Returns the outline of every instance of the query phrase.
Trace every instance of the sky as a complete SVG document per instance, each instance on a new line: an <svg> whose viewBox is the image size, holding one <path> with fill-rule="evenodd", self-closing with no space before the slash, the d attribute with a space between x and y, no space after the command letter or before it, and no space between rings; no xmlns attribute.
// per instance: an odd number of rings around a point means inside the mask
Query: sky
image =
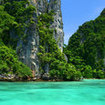
<svg viewBox="0 0 105 105"><path fill-rule="evenodd" d="M64 39L64 43L67 44L68 44L68 41L70 37L73 33L75 33L79 26L83 24L84 22L88 21L93 20L100 15L101 11L105 8L105 0L61 0L62 12L63 19L64 29L65 36Z"/></svg>

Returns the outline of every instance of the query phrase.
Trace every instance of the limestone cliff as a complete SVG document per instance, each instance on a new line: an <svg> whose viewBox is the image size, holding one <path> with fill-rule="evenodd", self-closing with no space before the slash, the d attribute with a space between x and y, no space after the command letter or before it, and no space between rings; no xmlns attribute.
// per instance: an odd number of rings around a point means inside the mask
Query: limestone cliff
<svg viewBox="0 0 105 105"><path fill-rule="evenodd" d="M36 7L37 11L37 15L41 15L39 14L43 13L47 12L48 1L46 0L29 0L32 5Z"/></svg>
<svg viewBox="0 0 105 105"><path fill-rule="evenodd" d="M54 35L53 35L58 45L61 50L62 53L63 51L63 44L64 38L63 25L62 21L61 6L61 0L49 0L51 1L43 0L29 0L30 4L31 4L36 7L36 11L33 15L33 18L34 24L31 25L31 27L29 27L29 29L26 28L24 33L28 36L26 39L27 40L25 44L24 44L22 40L20 39L17 46L17 52L21 61L33 70L37 78L40 77L39 66L39 62L37 54L39 50L39 45L40 45L39 41L39 37L37 27L37 18L40 14L45 13L47 13L53 10L54 14L54 21L51 25L50 28L54 29ZM45 68L49 69L48 64L46 65L47 67ZM27 31L28 30L30 31Z"/></svg>
<svg viewBox="0 0 105 105"><path fill-rule="evenodd" d="M32 16L35 18L33 18L35 22L35 23L30 26L32 27L29 27L29 29L26 28L24 33L28 36L26 39L27 40L25 44L21 39L20 39L17 45L17 53L19 57L20 60L29 67L30 67L31 70L36 71L35 75L36 73L36 75L39 74L39 70L38 72L39 67L39 63L37 55L39 43L39 38L36 27L36 21L37 23L36 19L37 21L36 13Z"/></svg>
<svg viewBox="0 0 105 105"><path fill-rule="evenodd" d="M49 5L48 10L51 11L51 10L55 12L54 19L54 23L52 23L51 28L55 29L54 33L54 37L58 44L58 45L62 52L63 52L63 48L64 38L63 25L62 19L61 6L61 0L50 0L49 3Z"/></svg>

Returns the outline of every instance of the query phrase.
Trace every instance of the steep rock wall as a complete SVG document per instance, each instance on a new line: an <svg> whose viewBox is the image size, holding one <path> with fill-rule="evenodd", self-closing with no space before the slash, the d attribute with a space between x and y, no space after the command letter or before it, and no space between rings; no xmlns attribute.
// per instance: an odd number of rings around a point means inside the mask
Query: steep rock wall
<svg viewBox="0 0 105 105"><path fill-rule="evenodd" d="M46 0L29 0L30 4L32 4L34 7L35 5L36 11L33 15L33 20L35 23L30 26L32 27L29 27L29 29L26 28L24 33L29 37L26 38L26 42L25 45L21 39L20 39L17 46L17 52L21 61L29 67L30 67L33 72L34 75L38 78L40 77L39 66L39 62L37 54L39 50L39 44L40 46L39 39L40 39L38 34L37 25L37 18L40 14L45 13L47 13L51 11L52 10L53 10L55 14L54 15L54 21L51 25L51 29L52 27L55 31L54 32L54 37L58 45L61 50L62 53L63 51L63 40L64 36L62 20L61 9L61 0L50 0L49 2ZM49 69L49 65L47 64L45 68L46 68L45 72L47 71L48 73ZM30 31L27 31L28 30Z"/></svg>
<svg viewBox="0 0 105 105"><path fill-rule="evenodd" d="M48 1L46 0L29 0L29 1L32 5L36 7L37 11L37 15L41 15L39 14L43 13L47 12Z"/></svg>
<svg viewBox="0 0 105 105"><path fill-rule="evenodd" d="M62 52L63 52L64 36L63 25L62 19L61 6L61 0L50 0L49 3L49 8L48 6L49 9L47 10L52 11L50 10L54 11L55 15L54 16L54 21L51 26L51 29L52 27L55 31L54 32L54 37L58 45Z"/></svg>
<svg viewBox="0 0 105 105"><path fill-rule="evenodd" d="M33 15L35 15L33 19L34 19L35 23L31 25L31 26L28 30L26 27L25 33L28 37L26 39L26 43L25 43L20 39L17 45L17 52L19 56L20 61L21 61L29 67L30 67L31 70L36 71L35 73L37 77L39 74L39 63L37 55L38 51L39 43L39 37L37 32L36 23L37 22L36 19L37 21L36 14Z"/></svg>

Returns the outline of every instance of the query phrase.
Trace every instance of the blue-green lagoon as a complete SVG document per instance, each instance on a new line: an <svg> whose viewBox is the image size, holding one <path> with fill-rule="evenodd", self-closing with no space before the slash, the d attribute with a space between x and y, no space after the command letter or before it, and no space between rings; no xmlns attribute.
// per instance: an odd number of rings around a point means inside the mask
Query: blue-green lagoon
<svg viewBox="0 0 105 105"><path fill-rule="evenodd" d="M82 80L84 81L76 82L0 82L0 105L105 105L105 80Z"/></svg>

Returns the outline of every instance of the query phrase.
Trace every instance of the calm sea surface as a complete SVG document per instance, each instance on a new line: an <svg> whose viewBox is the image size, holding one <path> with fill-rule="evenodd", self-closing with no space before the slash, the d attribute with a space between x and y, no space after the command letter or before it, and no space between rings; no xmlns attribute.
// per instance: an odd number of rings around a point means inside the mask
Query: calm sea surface
<svg viewBox="0 0 105 105"><path fill-rule="evenodd" d="M105 105L105 80L84 80L80 82L16 82L0 82L0 105Z"/></svg>

